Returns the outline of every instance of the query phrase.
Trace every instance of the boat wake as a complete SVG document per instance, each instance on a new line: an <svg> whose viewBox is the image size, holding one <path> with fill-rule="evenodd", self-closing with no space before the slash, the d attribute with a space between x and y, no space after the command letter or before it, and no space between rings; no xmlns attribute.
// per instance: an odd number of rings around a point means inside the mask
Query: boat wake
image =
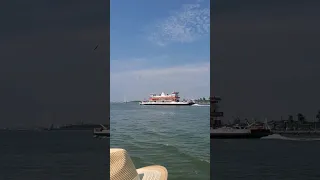
<svg viewBox="0 0 320 180"><path fill-rule="evenodd" d="M274 134L264 137L260 138L262 139L269 140L282 140L297 141L320 141L320 138L298 138L286 137L279 134Z"/></svg>
<svg viewBox="0 0 320 180"><path fill-rule="evenodd" d="M206 107L210 107L210 105L206 105L196 104L191 105L193 106L197 106Z"/></svg>

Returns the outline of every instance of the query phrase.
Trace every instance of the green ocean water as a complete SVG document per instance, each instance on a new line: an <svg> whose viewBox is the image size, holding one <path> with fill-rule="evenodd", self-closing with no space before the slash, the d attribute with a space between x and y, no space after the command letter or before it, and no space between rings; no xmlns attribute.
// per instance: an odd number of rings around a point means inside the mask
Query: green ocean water
<svg viewBox="0 0 320 180"><path fill-rule="evenodd" d="M136 167L137 168L150 165L162 165L167 168L169 175L169 180L185 180L189 179L206 180L210 179L210 148L209 125L210 107L206 106L141 106L136 103L111 103L111 110L110 123L111 129L110 146L114 148L123 148L127 150L131 156Z"/></svg>
<svg viewBox="0 0 320 180"><path fill-rule="evenodd" d="M109 148L109 139L101 139L93 138L91 131L21 131L0 131L0 161L0 180L84 180L93 180L108 179L109 175L109 156L108 152Z"/></svg>

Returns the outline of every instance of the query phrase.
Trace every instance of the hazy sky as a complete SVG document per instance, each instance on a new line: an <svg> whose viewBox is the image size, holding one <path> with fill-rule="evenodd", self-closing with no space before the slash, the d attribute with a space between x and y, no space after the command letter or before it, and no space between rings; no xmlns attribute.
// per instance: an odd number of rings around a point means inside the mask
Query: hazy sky
<svg viewBox="0 0 320 180"><path fill-rule="evenodd" d="M320 108L320 86L319 82L320 74L320 53L319 48L320 36L320 26L319 22L320 16L320 1L305 0L264 0L260 1L250 0L225 0L223 1L212 1L212 33L211 56L212 90L215 95L221 96L223 100L222 105L226 115L225 119L231 118L231 116L252 117L263 117L276 118L280 119L281 114L286 119L289 113L295 116L299 112L303 113L311 120Z"/></svg>
<svg viewBox="0 0 320 180"><path fill-rule="evenodd" d="M162 91L170 93L174 90L180 92L183 97L189 98L208 97L210 93L210 60L209 43L210 23L209 0L197 1L199 0L182 0L174 1L170 0L156 1L143 0L139 1L118 0L111 2L111 27L110 32L111 40L110 44L111 48L111 81L110 88L111 92L110 97L111 101L123 101L126 96L126 100L142 100L149 97L149 93L161 93Z"/></svg>
<svg viewBox="0 0 320 180"><path fill-rule="evenodd" d="M0 31L0 63L0 84L0 127L7 126L23 126L48 125L53 122L58 123L70 123L79 121L102 122L108 121L109 83L109 48L108 44L109 24L109 9L108 1L97 0L63 1L65 0L50 1L46 0L24 1L12 0L1 4L0 11L1 26ZM97 44L101 45L94 53L93 49Z"/></svg>

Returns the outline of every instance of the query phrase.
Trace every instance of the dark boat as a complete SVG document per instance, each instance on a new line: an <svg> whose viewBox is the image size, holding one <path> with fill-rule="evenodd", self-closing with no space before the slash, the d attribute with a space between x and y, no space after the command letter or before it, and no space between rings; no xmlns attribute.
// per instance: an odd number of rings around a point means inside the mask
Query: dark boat
<svg viewBox="0 0 320 180"><path fill-rule="evenodd" d="M223 127L221 128L215 129L211 129L210 136L211 139L258 139L272 134L272 132L268 129L239 129Z"/></svg>
<svg viewBox="0 0 320 180"><path fill-rule="evenodd" d="M258 139L272 134L272 133L266 121L264 124L258 123L253 122L255 123L249 124L247 121L247 124L243 125L236 124L228 127L229 126L223 126L220 117L223 117L224 113L219 111L219 105L218 105L221 100L221 98L215 96L210 98L210 102L212 106L211 110L210 121L210 139Z"/></svg>
<svg viewBox="0 0 320 180"><path fill-rule="evenodd" d="M93 133L95 137L110 137L110 129L109 129L105 126L104 125L100 125L100 128L94 128L94 129Z"/></svg>

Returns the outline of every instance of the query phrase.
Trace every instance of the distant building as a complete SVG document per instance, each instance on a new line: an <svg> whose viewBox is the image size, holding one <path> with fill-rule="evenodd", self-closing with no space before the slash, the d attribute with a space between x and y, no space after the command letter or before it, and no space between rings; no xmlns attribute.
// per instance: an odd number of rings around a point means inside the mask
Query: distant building
<svg viewBox="0 0 320 180"><path fill-rule="evenodd" d="M221 120L220 118L223 117L223 112L220 112L219 110L220 106L219 108L219 103L221 100L221 98L219 97L213 96L215 97L210 97L210 107L211 105L210 112L210 127L215 128L220 127L222 125Z"/></svg>

